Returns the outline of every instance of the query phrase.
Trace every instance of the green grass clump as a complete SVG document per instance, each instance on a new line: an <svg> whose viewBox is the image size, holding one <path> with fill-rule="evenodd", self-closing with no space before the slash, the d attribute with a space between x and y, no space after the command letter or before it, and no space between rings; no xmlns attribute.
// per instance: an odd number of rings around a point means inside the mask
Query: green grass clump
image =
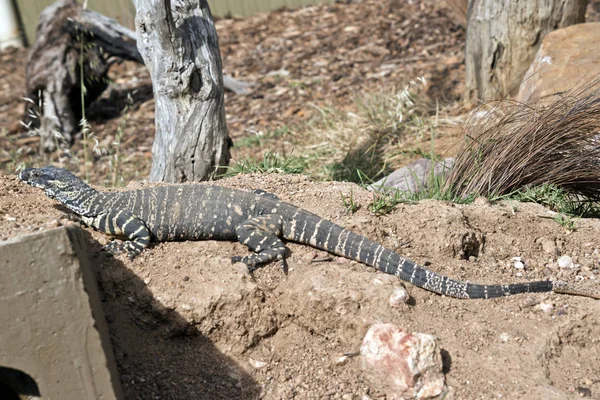
<svg viewBox="0 0 600 400"><path fill-rule="evenodd" d="M600 210L597 203L587 200L582 200L581 196L576 196L568 192L564 189L554 184L547 183L537 186L525 188L503 197L522 202L531 202L540 204L560 214L573 217L596 217L600 216Z"/></svg>
<svg viewBox="0 0 600 400"><path fill-rule="evenodd" d="M262 160L258 159L247 158L234 162L234 165L230 166L226 175L231 176L243 173L266 173L289 174L299 174L303 172L306 167L306 163L302 158L289 155L283 156L269 151L264 154Z"/></svg>
<svg viewBox="0 0 600 400"><path fill-rule="evenodd" d="M251 135L242 137L238 139L236 139L234 145L238 148L242 148L265 147L265 144L270 141L274 141L290 134L291 131L289 127L285 126L281 126L283 127L278 127L272 130L268 130L266 133L260 132L255 132Z"/></svg>
<svg viewBox="0 0 600 400"><path fill-rule="evenodd" d="M349 195L347 195L347 196L340 192L342 203L348 214L353 214L360 209L360 205L354 201L353 191L351 190Z"/></svg>

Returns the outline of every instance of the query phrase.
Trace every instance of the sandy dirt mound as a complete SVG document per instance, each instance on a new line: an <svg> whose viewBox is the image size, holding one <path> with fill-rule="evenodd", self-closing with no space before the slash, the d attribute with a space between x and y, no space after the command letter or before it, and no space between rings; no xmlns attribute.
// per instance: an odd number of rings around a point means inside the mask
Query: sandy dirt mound
<svg viewBox="0 0 600 400"><path fill-rule="evenodd" d="M288 276L274 263L250 276L239 264L231 265L230 257L248 251L238 243L206 241L157 244L131 262L124 256L111 257L100 248L108 239L103 235L88 229L91 258L95 266L123 385L128 399L332 398L347 399L378 398L383 394L361 372L359 356L338 363L340 356L357 351L367 327L376 322L392 322L413 331L436 335L443 350L449 397L458 399L521 398L574 399L583 396L600 400L600 301L552 294L521 295L504 299L463 301L438 296L407 284L412 300L410 304L392 308L389 298L401 281L355 262L335 257L302 245L288 244ZM354 185L343 183L313 183L301 176L261 176L247 175L224 180L221 184L244 189L263 188L282 198L379 241L440 273L480 283L504 283L556 278L591 287L599 285L600 220L578 220L576 232L570 233L551 219L551 212L540 206L522 203L460 206L434 201L399 206L388 216L376 217L367 210L371 195ZM39 190L27 186L12 176L0 176L0 239L72 223L68 213ZM339 196L352 190L361 210L348 216ZM570 255L575 268L558 268L558 255ZM510 259L520 256L526 268L516 269Z"/></svg>

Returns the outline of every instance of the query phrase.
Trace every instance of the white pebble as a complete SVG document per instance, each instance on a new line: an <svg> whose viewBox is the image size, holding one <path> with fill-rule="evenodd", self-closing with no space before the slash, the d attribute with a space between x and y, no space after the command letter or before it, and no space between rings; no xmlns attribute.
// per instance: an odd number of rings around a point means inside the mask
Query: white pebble
<svg viewBox="0 0 600 400"><path fill-rule="evenodd" d="M517 256L516 257L512 257L511 260L511 261L517 263L515 262L520 262L522 261L521 257Z"/></svg>
<svg viewBox="0 0 600 400"><path fill-rule="evenodd" d="M524 269L524 264L522 263L524 262L518 261L514 263L514 267L521 270Z"/></svg>
<svg viewBox="0 0 600 400"><path fill-rule="evenodd" d="M268 364L267 363L262 361L256 360L252 358L249 358L248 361L250 365L256 369L259 369L264 367Z"/></svg>
<svg viewBox="0 0 600 400"><path fill-rule="evenodd" d="M559 257L558 261L557 261L560 268L573 268L574 266L571 257L567 255L562 255L564 256Z"/></svg>
<svg viewBox="0 0 600 400"><path fill-rule="evenodd" d="M408 302L410 297L406 289L402 286L399 286L395 288L393 293L391 294L389 299L389 303L391 307L398 307Z"/></svg>
<svg viewBox="0 0 600 400"><path fill-rule="evenodd" d="M339 356L335 363L338 365L342 365L346 363L348 361L349 357L345 355Z"/></svg>
<svg viewBox="0 0 600 400"><path fill-rule="evenodd" d="M546 313L550 313L553 309L554 305L551 303L540 303L538 306L538 308L542 311Z"/></svg>

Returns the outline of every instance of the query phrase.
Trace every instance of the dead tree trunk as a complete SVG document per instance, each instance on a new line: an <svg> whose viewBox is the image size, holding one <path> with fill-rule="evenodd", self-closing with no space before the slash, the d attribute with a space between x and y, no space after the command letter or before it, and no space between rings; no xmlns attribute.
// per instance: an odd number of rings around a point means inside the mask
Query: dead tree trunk
<svg viewBox="0 0 600 400"><path fill-rule="evenodd" d="M210 179L223 172L229 162L231 142L225 120L222 68L217 36L212 17L206 0L134 0L136 11L136 28L138 35L138 48L151 75L156 106L155 110L156 132L153 147L153 162L150 174L150 181L184 182Z"/></svg>
<svg viewBox="0 0 600 400"><path fill-rule="evenodd" d="M79 129L82 111L106 89L108 80L106 74L115 57L139 62L143 62L136 48L135 33L121 26L115 21L90 10L85 10L74 0L61 0L48 7L42 12L37 26L36 41L29 55L26 70L27 97L31 100L27 106L24 120L30 129L38 129L42 141L41 148L46 151L52 151L60 144L70 145ZM82 82L85 87L83 105L82 101Z"/></svg>
<svg viewBox="0 0 600 400"><path fill-rule="evenodd" d="M469 0L446 0L446 5L450 10L455 22L465 28L467 27L468 10L468 6Z"/></svg>
<svg viewBox="0 0 600 400"><path fill-rule="evenodd" d="M488 100L500 98L518 90L519 85L532 61L544 36L551 31L574 24L584 22L587 0L528 0L518 1L470 0L467 35L466 54L466 81L468 94L471 99Z"/></svg>

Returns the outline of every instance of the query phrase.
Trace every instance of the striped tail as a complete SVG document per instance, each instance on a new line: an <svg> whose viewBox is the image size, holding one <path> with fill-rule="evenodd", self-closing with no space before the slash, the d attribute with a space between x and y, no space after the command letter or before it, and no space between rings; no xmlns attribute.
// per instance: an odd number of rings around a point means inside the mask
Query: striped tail
<svg viewBox="0 0 600 400"><path fill-rule="evenodd" d="M524 293L543 292L553 292L553 285L552 281L541 281L503 285L480 285L452 279L429 270L385 247L373 242L375 258L369 257L364 261L359 258L354 259L365 263L385 273L398 276L402 280L429 291L450 297L464 299L484 299L508 296ZM358 240L364 246L367 242L360 235L350 234L358 237L353 240Z"/></svg>
<svg viewBox="0 0 600 400"><path fill-rule="evenodd" d="M421 288L440 294L455 298L466 299L484 299L501 297L524 293L543 292L550 292L554 290L554 284L550 281L540 281L525 283L502 285L487 285L473 284L466 282L456 280L441 275L422 267L390 250L384 249L392 253L389 259L392 265L383 265L387 263L381 263L375 267L383 272L387 272L397 276L401 279Z"/></svg>
<svg viewBox="0 0 600 400"><path fill-rule="evenodd" d="M387 274L398 276L402 280L408 282L418 287L438 294L461 299L482 299L495 298L525 293L551 292L589 297L600 300L600 289L589 290L573 286L562 282L540 281L503 285L480 285L452 279L434 272L423 267L376 242L355 233L307 211L292 206L284 212L290 217L283 226L283 237L288 240L309 245L336 255L355 260L375 268Z"/></svg>
<svg viewBox="0 0 600 400"><path fill-rule="evenodd" d="M410 283L416 286L438 294L461 299L492 298L507 296L523 293L542 292L554 292L554 284L550 281L543 281L504 285L479 285L456 280L438 274L423 267L385 247L363 236L357 234L307 211L295 209L288 225L284 227L284 237L291 241L308 244L316 248L366 264L388 274L397 276L402 280Z"/></svg>

